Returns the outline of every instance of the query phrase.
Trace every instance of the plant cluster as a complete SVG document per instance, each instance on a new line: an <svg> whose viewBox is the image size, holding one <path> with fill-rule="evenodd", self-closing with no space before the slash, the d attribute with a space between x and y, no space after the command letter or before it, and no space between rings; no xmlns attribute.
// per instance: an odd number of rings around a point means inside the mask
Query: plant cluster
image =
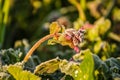
<svg viewBox="0 0 120 80"><path fill-rule="evenodd" d="M17 0L18 1L12 0L0 0L0 58L0 80L119 80L120 78L120 57L119 59L120 53L120 13L119 15L120 9L120 1L118 0L60 0L27 0L23 1ZM18 32L28 38L21 40L20 35L14 35ZM41 43L49 44L47 46ZM30 40L31 43L28 42L27 39ZM22 7L18 5L21 3ZM53 11L53 7L55 10L57 11ZM26 35L22 34L22 30L24 34ZM23 6L25 9L24 11ZM15 39L20 38L17 40Z"/></svg>

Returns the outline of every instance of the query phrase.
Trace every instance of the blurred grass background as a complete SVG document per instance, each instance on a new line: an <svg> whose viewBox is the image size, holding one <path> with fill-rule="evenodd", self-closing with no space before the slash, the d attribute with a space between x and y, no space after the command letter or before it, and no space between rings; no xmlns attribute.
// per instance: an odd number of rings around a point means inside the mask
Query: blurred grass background
<svg viewBox="0 0 120 80"><path fill-rule="evenodd" d="M86 34L84 43L80 45L82 50L87 48L91 49L92 52L96 54L102 59L106 59L110 57L116 57L120 56L120 5L120 1L118 0L67 0L0 0L0 49L15 48L20 48L24 53L28 53L27 52L34 43L41 38L46 35L49 34L49 24L54 21L57 21L64 25L66 28L70 28L70 27L78 29L79 28L84 25L88 23L87 27L88 26L92 25L93 26L98 26L96 27L100 29L93 28L95 29L90 29ZM40 59L42 61L44 61L55 57L58 56L61 58L71 59L70 58L75 52L69 48L68 47L64 47L60 45L51 46L45 45L48 43L46 42L40 46L35 53Z"/></svg>

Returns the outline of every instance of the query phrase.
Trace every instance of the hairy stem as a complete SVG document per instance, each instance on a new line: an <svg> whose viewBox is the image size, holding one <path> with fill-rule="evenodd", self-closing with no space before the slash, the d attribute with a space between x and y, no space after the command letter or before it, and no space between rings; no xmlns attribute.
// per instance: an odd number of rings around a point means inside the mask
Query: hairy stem
<svg viewBox="0 0 120 80"><path fill-rule="evenodd" d="M25 57L23 61L23 62L27 62L30 57L33 53L41 44L42 43L51 38L55 35L54 34L51 34L47 35L34 44L33 46L29 51Z"/></svg>

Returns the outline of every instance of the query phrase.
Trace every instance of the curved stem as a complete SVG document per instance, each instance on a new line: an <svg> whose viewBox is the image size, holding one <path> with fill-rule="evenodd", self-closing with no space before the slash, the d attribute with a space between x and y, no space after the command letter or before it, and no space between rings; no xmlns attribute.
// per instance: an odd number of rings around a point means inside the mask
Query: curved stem
<svg viewBox="0 0 120 80"><path fill-rule="evenodd" d="M107 12L105 15L106 18L109 16L112 11L115 4L116 0L112 0L110 4L110 7L109 5L106 12Z"/></svg>
<svg viewBox="0 0 120 80"><path fill-rule="evenodd" d="M86 21L86 17L84 11L81 6L80 3L77 2L77 0L69 0L69 2L73 4L78 10L80 19L83 19L81 20Z"/></svg>
<svg viewBox="0 0 120 80"><path fill-rule="evenodd" d="M54 35L55 34L50 34L48 35L47 35L34 44L33 46L29 51L25 57L23 61L23 62L27 62L30 57L35 50L40 46L40 44L49 39L53 37Z"/></svg>

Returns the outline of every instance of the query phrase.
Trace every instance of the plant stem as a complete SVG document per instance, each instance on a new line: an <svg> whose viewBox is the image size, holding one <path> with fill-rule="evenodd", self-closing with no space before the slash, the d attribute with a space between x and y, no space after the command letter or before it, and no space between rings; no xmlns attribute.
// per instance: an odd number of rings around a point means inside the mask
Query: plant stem
<svg viewBox="0 0 120 80"><path fill-rule="evenodd" d="M120 42L120 37L114 33L112 32L111 31L108 35L108 37L109 37L114 40L118 42Z"/></svg>
<svg viewBox="0 0 120 80"><path fill-rule="evenodd" d="M8 20L9 13L10 5L10 0L0 0L0 48L4 47L3 46L5 34L5 31ZM3 4L3 5L2 6L2 4Z"/></svg>
<svg viewBox="0 0 120 80"><path fill-rule="evenodd" d="M110 4L107 9L105 16L106 18L109 17L109 16L112 11L115 4L115 1L117 0L112 0L110 3Z"/></svg>
<svg viewBox="0 0 120 80"><path fill-rule="evenodd" d="M48 35L47 35L34 44L33 46L29 51L25 57L23 61L23 62L27 62L29 58L30 58L32 54L41 44L42 43L51 38L55 35L54 34L50 34Z"/></svg>
<svg viewBox="0 0 120 80"><path fill-rule="evenodd" d="M80 3L77 2L77 0L69 0L69 2L73 4L78 10L80 19L83 19L81 20L86 21L86 17L84 11L81 6Z"/></svg>

